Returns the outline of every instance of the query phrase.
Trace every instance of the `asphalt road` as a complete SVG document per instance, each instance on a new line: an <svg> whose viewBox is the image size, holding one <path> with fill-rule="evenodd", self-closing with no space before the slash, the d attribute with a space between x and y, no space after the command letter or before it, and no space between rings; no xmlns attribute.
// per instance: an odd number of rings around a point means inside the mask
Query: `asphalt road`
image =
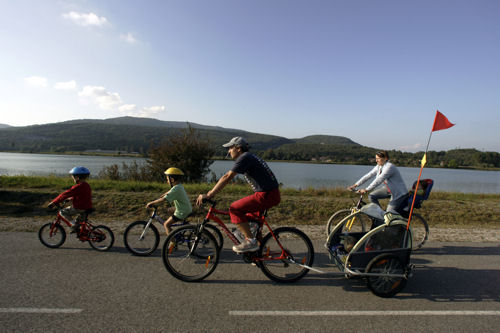
<svg viewBox="0 0 500 333"><path fill-rule="evenodd" d="M316 253L315 266L328 273L311 272L301 281L289 285L277 284L267 279L259 269L243 262L226 246L218 268L207 280L199 283L185 283L170 276L163 266L158 249L150 258L132 257L123 246L121 235L117 235L114 248L110 252L100 253L71 236L60 249L47 249L38 240L36 233L0 233L0 332L249 332L322 332L351 331L418 332L441 331L464 332L497 332L500 325L500 245L493 243L430 243L411 257L416 268L405 289L393 299L382 299L371 294L362 279L350 280L335 274L338 270L332 266L321 241L314 241Z"/></svg>

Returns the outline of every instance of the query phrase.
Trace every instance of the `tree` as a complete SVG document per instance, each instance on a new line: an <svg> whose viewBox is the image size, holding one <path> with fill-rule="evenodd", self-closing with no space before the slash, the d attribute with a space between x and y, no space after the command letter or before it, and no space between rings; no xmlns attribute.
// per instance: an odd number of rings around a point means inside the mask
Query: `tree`
<svg viewBox="0 0 500 333"><path fill-rule="evenodd" d="M175 167L179 168L185 173L187 182L195 182L202 181L209 170L209 166L214 162L211 159L215 151L208 141L208 140L200 138L199 134L190 125L188 128L180 130L178 133L169 137L162 143L150 149L148 162L151 175L157 180L164 181L164 171L170 167Z"/></svg>

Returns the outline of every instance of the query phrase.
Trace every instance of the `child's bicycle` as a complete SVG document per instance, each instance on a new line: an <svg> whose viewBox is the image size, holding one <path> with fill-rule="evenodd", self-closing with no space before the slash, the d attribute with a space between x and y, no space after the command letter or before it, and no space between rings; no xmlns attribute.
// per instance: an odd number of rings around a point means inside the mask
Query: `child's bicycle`
<svg viewBox="0 0 500 333"><path fill-rule="evenodd" d="M360 194L359 199L355 205L349 209L343 209L336 212L329 218L326 227L326 233L328 237L336 225L346 217L351 215L350 219L343 226L347 232L366 232L381 224L383 219L373 217L360 210L367 204L363 201L363 194ZM418 250L424 245L428 238L429 234L429 229L427 221L419 214L413 212L411 221L412 235L413 239L412 244L412 250ZM423 201L427 199L430 193L433 183L432 179L425 179L421 181L427 184L426 187L427 187L425 195L421 197L417 196L414 208L420 208ZM408 197L408 205L399 210L403 218L408 218L408 208L411 204L413 198L410 194ZM413 184L413 190L414 188L416 184Z"/></svg>
<svg viewBox="0 0 500 333"><path fill-rule="evenodd" d="M160 234L153 222L156 220L163 227L164 221L161 217L157 215L157 206L151 206L152 212L147 221L136 221L130 224L126 229L123 236L125 247L133 254L139 256L149 256L157 249L160 239ZM215 236L219 248L222 248L223 242L223 237L221 233L214 225L209 224L205 226ZM173 224L172 227L179 227L190 223L187 219Z"/></svg>
<svg viewBox="0 0 500 333"><path fill-rule="evenodd" d="M265 275L272 280L285 283L297 281L306 275L311 268L314 260L314 249L312 243L305 233L293 227L282 227L272 230L266 220L266 211L261 214L247 214L251 221L251 228L260 244L259 251L242 253L244 261L255 265L260 268ZM209 200L203 200L211 205L204 220L197 225L191 225L183 226L170 233L163 245L162 254L163 262L168 272L178 279L188 282L200 281L209 276L216 268L219 260L220 250L212 233L208 232L206 227L209 221L215 221L236 246L240 243L237 235L230 231L224 223L216 214L229 215L229 212L216 209L216 202ZM262 229L264 224L270 232L262 238Z"/></svg>
<svg viewBox="0 0 500 333"><path fill-rule="evenodd" d="M103 225L99 225L94 227L88 219L88 215L94 210L88 210L83 214L82 219L84 221L79 222L79 226L76 235L79 240L83 242L88 241L91 247L99 251L107 251L114 245L114 235L110 228ZM38 231L38 236L41 243L50 248L58 248L66 241L66 232L62 224L64 223L69 227L73 226L70 221L69 221L61 215L60 211L62 207L61 205L57 205L57 214L56 219L52 222L44 224Z"/></svg>

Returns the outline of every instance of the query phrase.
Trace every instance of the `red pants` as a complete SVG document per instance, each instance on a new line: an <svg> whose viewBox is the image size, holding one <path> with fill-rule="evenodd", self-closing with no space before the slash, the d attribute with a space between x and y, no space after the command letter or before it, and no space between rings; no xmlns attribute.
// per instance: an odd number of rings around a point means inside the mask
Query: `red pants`
<svg viewBox="0 0 500 333"><path fill-rule="evenodd" d="M247 221L246 213L255 213L263 211L279 204L281 199L280 194L279 188L266 192L256 192L249 196L243 198L232 203L229 208L230 218L231 216L231 222L237 224Z"/></svg>

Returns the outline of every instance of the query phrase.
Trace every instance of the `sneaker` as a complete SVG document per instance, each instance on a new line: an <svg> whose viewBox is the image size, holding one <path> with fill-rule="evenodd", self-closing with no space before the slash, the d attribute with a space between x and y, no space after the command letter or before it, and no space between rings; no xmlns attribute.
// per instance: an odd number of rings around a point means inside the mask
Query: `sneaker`
<svg viewBox="0 0 500 333"><path fill-rule="evenodd" d="M176 240L178 239L172 239L169 244L168 248L170 249L174 249L177 248L178 241Z"/></svg>
<svg viewBox="0 0 500 333"><path fill-rule="evenodd" d="M253 252L258 250L259 249L259 245L256 239L252 240L245 239L241 244L233 246L233 251L237 253L249 252Z"/></svg>

